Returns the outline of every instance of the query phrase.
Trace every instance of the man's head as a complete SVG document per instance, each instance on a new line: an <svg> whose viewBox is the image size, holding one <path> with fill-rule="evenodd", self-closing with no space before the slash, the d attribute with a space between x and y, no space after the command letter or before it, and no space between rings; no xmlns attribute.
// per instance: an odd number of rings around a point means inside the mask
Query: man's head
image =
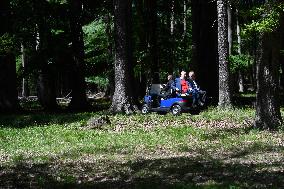
<svg viewBox="0 0 284 189"><path fill-rule="evenodd" d="M168 80L172 80L173 78L173 76L172 75L168 75Z"/></svg>
<svg viewBox="0 0 284 189"><path fill-rule="evenodd" d="M189 78L193 79L194 81L196 77L195 78L195 74L194 71L190 71L188 74Z"/></svg>
<svg viewBox="0 0 284 189"><path fill-rule="evenodd" d="M181 75L180 78L183 79L186 77L186 72L185 71L181 71Z"/></svg>

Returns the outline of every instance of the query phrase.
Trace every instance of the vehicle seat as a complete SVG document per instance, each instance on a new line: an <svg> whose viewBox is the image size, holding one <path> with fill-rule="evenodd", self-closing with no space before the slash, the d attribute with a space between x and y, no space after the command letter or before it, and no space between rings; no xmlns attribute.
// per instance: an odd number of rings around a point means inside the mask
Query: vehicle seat
<svg viewBox="0 0 284 189"><path fill-rule="evenodd" d="M159 95L161 91L161 84L152 84L150 88L149 95L153 96L154 95Z"/></svg>

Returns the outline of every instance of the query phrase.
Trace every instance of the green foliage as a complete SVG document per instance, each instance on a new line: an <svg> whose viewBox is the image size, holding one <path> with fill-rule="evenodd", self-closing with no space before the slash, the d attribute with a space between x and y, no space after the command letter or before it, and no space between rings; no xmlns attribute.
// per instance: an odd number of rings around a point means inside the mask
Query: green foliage
<svg viewBox="0 0 284 189"><path fill-rule="evenodd" d="M230 69L232 73L235 73L240 70L244 71L246 70L252 65L253 61L252 57L249 55L239 54L241 55L230 55L229 59L230 63Z"/></svg>
<svg viewBox="0 0 284 189"><path fill-rule="evenodd" d="M14 35L8 33L4 33L1 37L0 35L0 56L1 54L12 53L16 53L17 51L17 43L16 39Z"/></svg>
<svg viewBox="0 0 284 189"><path fill-rule="evenodd" d="M66 4L67 4L67 0L48 0L48 2L53 3Z"/></svg>
<svg viewBox="0 0 284 189"><path fill-rule="evenodd" d="M283 15L284 9L284 3L275 3L271 2L257 7L252 8L254 9L249 10L249 14L251 18L251 23L246 24L244 25L244 29L242 31L242 36L248 36L254 33L259 33L272 32L276 30L280 25L280 17L282 13Z"/></svg>
<svg viewBox="0 0 284 189"><path fill-rule="evenodd" d="M20 55L16 57L16 69L17 75L21 75L22 73L22 60Z"/></svg>
<svg viewBox="0 0 284 189"><path fill-rule="evenodd" d="M103 77L99 76L91 76L86 78L86 82L92 84L96 84L99 89L104 89L109 85L109 81L108 78Z"/></svg>
<svg viewBox="0 0 284 189"><path fill-rule="evenodd" d="M100 20L95 20L89 24L83 27L84 35L84 39L86 58L87 63L96 65L97 64L103 64L107 63L108 59L108 49L109 42L108 37L106 33L106 23L104 23L102 19L98 19Z"/></svg>
<svg viewBox="0 0 284 189"><path fill-rule="evenodd" d="M59 35L65 32L63 31L65 30L60 29L53 29L52 28L51 33L55 35Z"/></svg>

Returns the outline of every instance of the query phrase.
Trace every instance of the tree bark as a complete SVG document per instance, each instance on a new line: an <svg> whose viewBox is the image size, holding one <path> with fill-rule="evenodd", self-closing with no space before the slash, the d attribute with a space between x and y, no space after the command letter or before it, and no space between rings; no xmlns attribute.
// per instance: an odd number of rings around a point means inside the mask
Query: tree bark
<svg viewBox="0 0 284 189"><path fill-rule="evenodd" d="M4 113L17 111L19 108L16 85L16 61L15 57L12 53L8 53L0 56L0 105L0 112Z"/></svg>
<svg viewBox="0 0 284 189"><path fill-rule="evenodd" d="M25 97L29 96L29 88L28 84L27 69L27 59L25 46L22 42L21 47L21 58L23 71L24 75L23 73L22 86L22 97L27 98Z"/></svg>
<svg viewBox="0 0 284 189"><path fill-rule="evenodd" d="M187 29L187 0L184 0L183 3L183 15L184 13L183 18L183 39L186 35Z"/></svg>
<svg viewBox="0 0 284 189"><path fill-rule="evenodd" d="M52 111L58 108L56 100L55 87L53 79L54 78L51 73L50 71L43 71L41 70L38 77L38 86L37 84L38 96L37 94L40 103L44 110Z"/></svg>
<svg viewBox="0 0 284 189"><path fill-rule="evenodd" d="M175 46L175 38L176 36L174 35L175 29L175 0L169 0L169 8L170 14L169 19L170 26L169 24L170 29L169 42L169 58L170 66L173 67L173 70L176 70L175 56L174 52Z"/></svg>
<svg viewBox="0 0 284 189"><path fill-rule="evenodd" d="M241 55L241 40L240 29L239 20L238 16L239 17L238 11L236 8L236 20L237 34L238 50L238 54ZM239 69L238 74L238 80L239 92L244 92L244 81L242 72Z"/></svg>
<svg viewBox="0 0 284 189"><path fill-rule="evenodd" d="M275 129L282 124L282 120L280 112L279 97L278 86L279 88L279 62L280 48L279 37L280 33L274 32L276 33L263 33L259 35L259 39L260 37L257 53L258 54L256 76L257 85L256 96L256 110L255 127L262 129Z"/></svg>
<svg viewBox="0 0 284 189"><path fill-rule="evenodd" d="M232 106L231 101L231 97L229 81L229 72L228 51L228 31L227 18L228 20L227 11L226 0L217 0L218 23L218 43L219 65L219 100L218 104L219 108L229 108Z"/></svg>
<svg viewBox="0 0 284 189"><path fill-rule="evenodd" d="M233 42L232 27L232 11L231 6L229 2L227 2L227 7L228 23L228 51L229 55L232 55L232 48Z"/></svg>
<svg viewBox="0 0 284 189"><path fill-rule="evenodd" d="M280 82L279 84L281 91L284 91L284 51L282 50L281 54L280 55L280 65L282 73L281 72L280 78ZM284 49L284 33L282 33L281 39L282 37L281 44L281 49L283 49Z"/></svg>
<svg viewBox="0 0 284 189"><path fill-rule="evenodd" d="M48 4L45 0L37 1L33 0L33 4L35 11L37 22L37 29L38 29L36 37L36 41L37 45L36 44L37 63L39 67L39 71L37 87L37 95L40 103L42 107L46 110L50 111L54 110L58 108L56 100L56 96L55 83L51 66L48 62L49 56L50 46L51 32L47 21L48 13Z"/></svg>
<svg viewBox="0 0 284 189"><path fill-rule="evenodd" d="M208 96L218 99L218 87L215 86L218 84L218 70L217 57L218 53L217 48L217 25L215 22L217 18L216 5L216 1L206 0L195 0L191 2L192 18L192 65L189 66L199 75L198 82L203 89L207 91Z"/></svg>
<svg viewBox="0 0 284 189"><path fill-rule="evenodd" d="M170 3L170 7L171 13L170 11L171 16L170 23L170 32L172 36L174 33L175 18L175 0L171 0Z"/></svg>
<svg viewBox="0 0 284 189"><path fill-rule="evenodd" d="M70 8L69 12L70 14L70 30L72 45L71 44L73 62L72 79L71 87L72 91L71 94L72 98L69 107L72 110L85 110L91 107L87 101L85 76L84 47L84 46L82 26L82 0L68 0L68 1Z"/></svg>
<svg viewBox="0 0 284 189"><path fill-rule="evenodd" d="M12 49L6 49L1 52L0 57L0 112L2 113L13 112L18 110L19 108L17 91L16 78L16 61L15 56L12 52ZM4 34L8 34L12 33L11 26L12 24L10 19L11 13L9 2L11 1L3 0L1 1L0 2L0 11L1 15L0 20L1 25L0 32L0 37ZM8 47L11 48L13 47Z"/></svg>
<svg viewBox="0 0 284 189"><path fill-rule="evenodd" d="M132 0L123 0L125 1L118 0L114 0L114 17L115 51L115 62L114 66L115 74L115 90L112 101L112 104L109 110L114 113L124 113L129 114L134 112L138 110L137 105L134 104L133 96L132 95L133 93L130 80L129 81L130 75L129 64L131 64L132 49L130 48L131 44L131 37L129 36L131 24L131 16Z"/></svg>
<svg viewBox="0 0 284 189"><path fill-rule="evenodd" d="M159 83L160 80L159 75L159 69L157 51L158 53L157 40L157 1L155 0L146 0L144 1L145 5L146 13L145 11L146 18L145 22L146 24L145 26L147 39L146 44L147 42L147 47L149 50L149 56L151 72L152 82L155 83Z"/></svg>

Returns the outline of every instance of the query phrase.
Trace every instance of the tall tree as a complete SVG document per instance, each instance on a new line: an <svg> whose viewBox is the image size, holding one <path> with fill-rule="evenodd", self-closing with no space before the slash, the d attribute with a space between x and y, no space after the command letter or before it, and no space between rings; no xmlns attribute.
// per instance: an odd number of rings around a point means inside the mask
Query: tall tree
<svg viewBox="0 0 284 189"><path fill-rule="evenodd" d="M114 67L115 73L115 89L110 110L115 113L124 113L128 114L133 112L137 110L137 106L134 103L133 97L132 95L133 93L131 85L131 81L129 80L130 76L129 64L131 64L132 51L130 47L131 45L131 36L129 35L131 30L131 16L132 0L123 0L125 1L118 0L114 0L114 27L115 49L115 53L114 51L115 57Z"/></svg>
<svg viewBox="0 0 284 189"><path fill-rule="evenodd" d="M281 43L279 30L275 32L269 33L264 32L259 35L259 41L257 53L258 54L257 65L257 71L256 75L257 79L256 102L256 110L255 127L263 129L274 129L278 127L282 122L281 113L280 115L279 94L278 90L279 84L279 65L280 49Z"/></svg>
<svg viewBox="0 0 284 189"><path fill-rule="evenodd" d="M184 0L183 3L183 39L185 37L187 30L187 0Z"/></svg>
<svg viewBox="0 0 284 189"><path fill-rule="evenodd" d="M157 0L145 0L146 16L146 21L145 19L146 25L147 47L149 48L149 57L150 61L151 71L152 82L155 83L159 83L160 80L159 75L159 69L157 51L158 53L157 44Z"/></svg>
<svg viewBox="0 0 284 189"><path fill-rule="evenodd" d="M22 97L27 98L25 97L29 96L29 90L28 79L26 75L27 71L27 61L26 50L23 42L21 45L21 56L22 66L24 74L22 81Z"/></svg>
<svg viewBox="0 0 284 189"><path fill-rule="evenodd" d="M253 48L256 47L256 52L252 53L256 55L255 61L256 61L256 112L254 126L261 129L275 129L282 124L282 120L280 112L279 95L279 85L280 55L281 43L283 35L284 23L283 10L284 2L275 0L277 1L263 1L253 2L254 10L260 5L262 8L255 12L253 20L250 24L247 24L243 29L247 36L245 36L253 39Z"/></svg>
<svg viewBox="0 0 284 189"><path fill-rule="evenodd" d="M72 52L72 56L74 63L72 71L72 80L71 84L72 94L71 92L72 99L70 103L69 107L74 110L80 110L84 109L89 108L89 105L87 101L86 90L85 74L84 51L84 46L82 26L82 0L68 0L69 8L70 8L69 12L70 24L70 31L72 44L71 47Z"/></svg>
<svg viewBox="0 0 284 189"><path fill-rule="evenodd" d="M233 38L233 30L232 15L232 8L229 0L227 3L227 7L228 23L227 21L228 25L228 51L229 55L232 55Z"/></svg>
<svg viewBox="0 0 284 189"><path fill-rule="evenodd" d="M37 91L38 92L37 96L42 107L46 110L53 110L58 108L56 100L56 94L54 77L52 69L52 63L50 51L51 49L50 43L51 39L51 29L48 23L49 13L49 3L44 0L37 1L33 0L33 4L35 12L37 30L36 35L36 39L37 43L36 48L37 60L39 67L39 71Z"/></svg>
<svg viewBox="0 0 284 189"><path fill-rule="evenodd" d="M240 29L239 16L239 12L237 8L236 11L236 26L237 36L238 48L237 52L238 50L238 55L241 55L242 51L241 53L241 38ZM239 69L238 74L238 80L239 92L244 92L244 81L242 72Z"/></svg>
<svg viewBox="0 0 284 189"><path fill-rule="evenodd" d="M18 110L19 107L17 99L16 80L16 61L15 56L12 52L7 52L4 54L1 53L0 58L0 89L1 87L0 96L0 112L10 112Z"/></svg>
<svg viewBox="0 0 284 189"><path fill-rule="evenodd" d="M217 28L215 22L217 17L216 6L216 2L209 0L197 0L191 1L192 19L192 62L191 69L194 69L195 71L200 77L198 77L198 83L200 83L201 87L207 90L209 96L216 98L218 98L218 87L214 84L218 83L217 47Z"/></svg>
<svg viewBox="0 0 284 189"><path fill-rule="evenodd" d="M217 0L217 4L218 26L218 43L219 65L219 99L218 106L221 108L228 108L232 106L231 103L231 96L229 84L229 66L228 57L229 59L228 52L229 54L228 47L228 21L227 8L227 4L226 0Z"/></svg>
<svg viewBox="0 0 284 189"><path fill-rule="evenodd" d="M17 99L16 78L16 61L15 56L13 52L13 41L11 41L12 37L12 29L11 27L12 23L11 18L11 11L9 3L10 1L4 0L0 2L0 15L1 13L0 20L1 25L0 34L0 39L1 43L0 50L0 103L0 112L9 112L17 110L19 106Z"/></svg>

